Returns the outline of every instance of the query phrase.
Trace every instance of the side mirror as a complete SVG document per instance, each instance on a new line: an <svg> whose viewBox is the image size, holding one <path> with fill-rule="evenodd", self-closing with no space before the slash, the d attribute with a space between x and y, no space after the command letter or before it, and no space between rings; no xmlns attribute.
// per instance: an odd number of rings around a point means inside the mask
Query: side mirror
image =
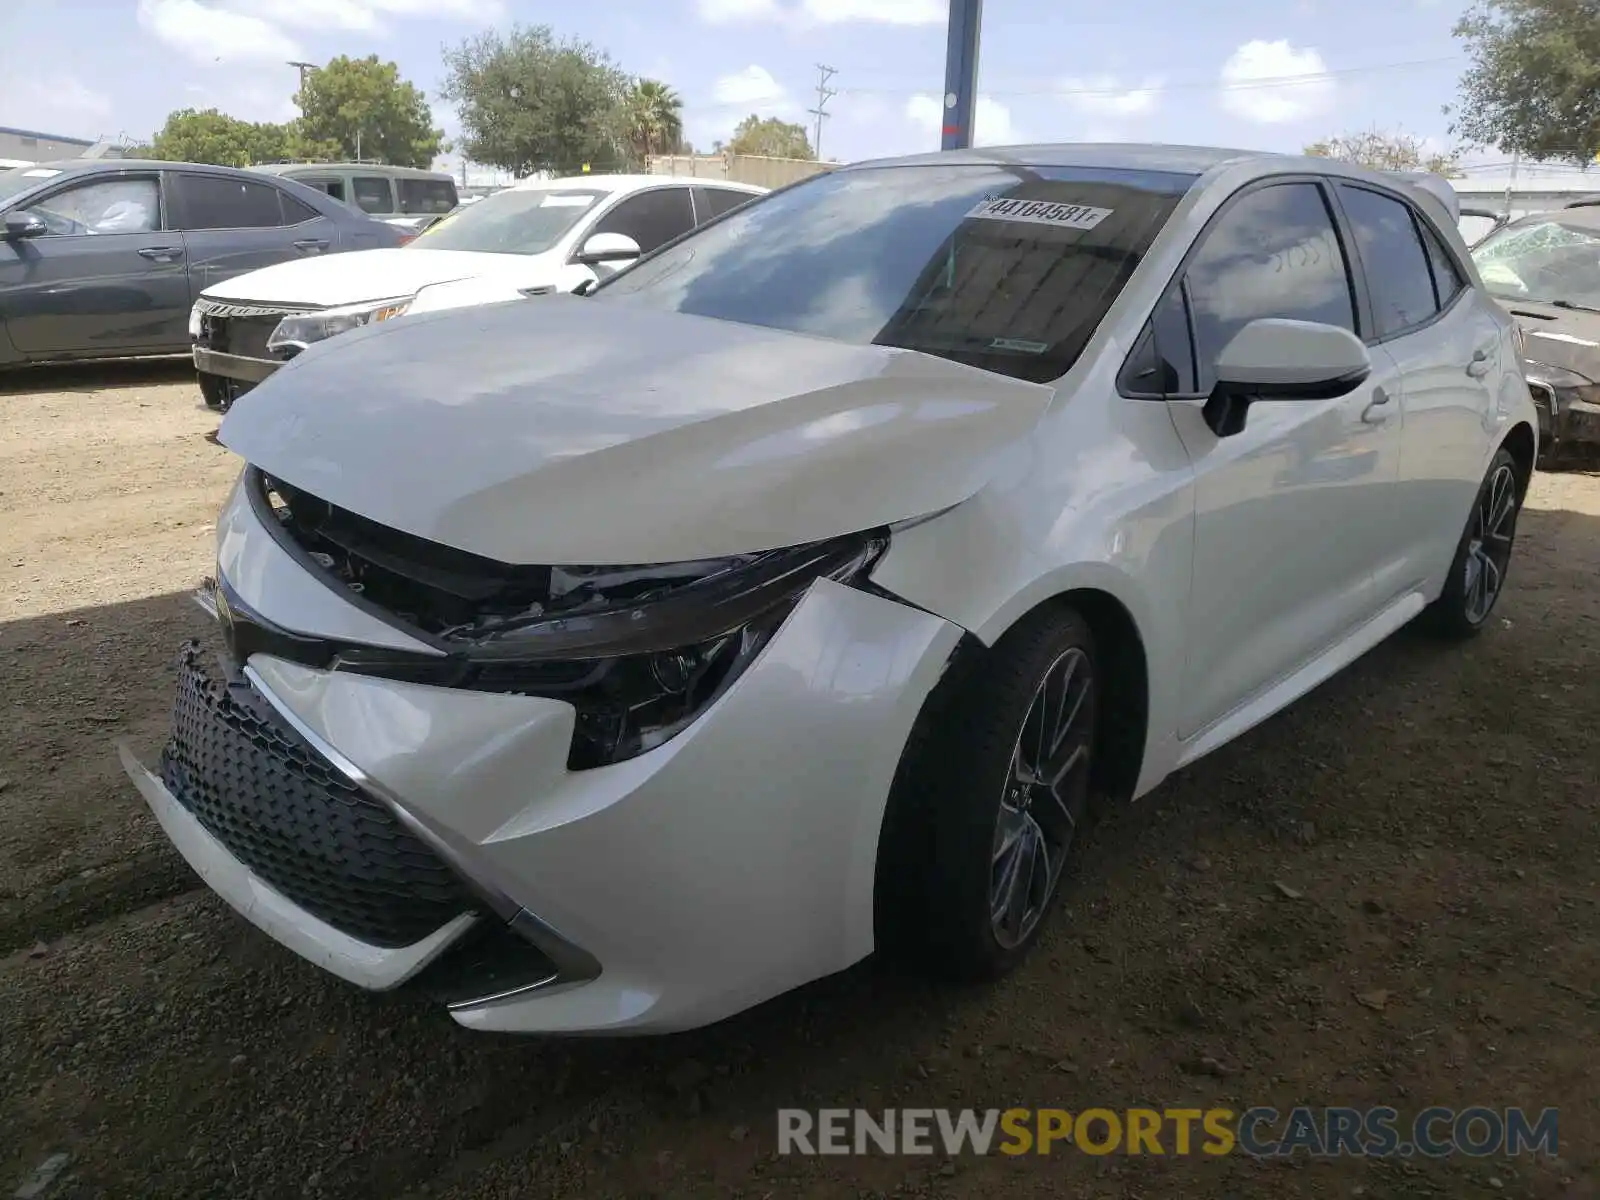
<svg viewBox="0 0 1600 1200"><path fill-rule="evenodd" d="M591 236L584 244L576 258L577 262L590 266L626 262L639 258L643 251L635 240L625 235L616 233L598 233Z"/></svg>
<svg viewBox="0 0 1600 1200"><path fill-rule="evenodd" d="M46 234L49 228L44 220L31 212L24 210L5 213L3 228L3 235L7 240L33 238Z"/></svg>
<svg viewBox="0 0 1600 1200"><path fill-rule="evenodd" d="M1348 395L1371 375L1372 361L1365 345L1351 332L1333 325L1289 319L1266 318L1248 322L1220 352L1215 365L1216 384L1205 406L1206 420L1218 437L1232 436L1243 429L1248 406L1256 401L1325 400Z"/></svg>

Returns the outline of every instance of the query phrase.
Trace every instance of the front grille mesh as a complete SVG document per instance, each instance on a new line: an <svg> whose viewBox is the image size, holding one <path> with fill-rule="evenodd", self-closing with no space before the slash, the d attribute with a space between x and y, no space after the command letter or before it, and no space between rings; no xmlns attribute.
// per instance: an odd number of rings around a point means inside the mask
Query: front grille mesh
<svg viewBox="0 0 1600 1200"><path fill-rule="evenodd" d="M182 652L172 734L160 761L163 781L180 803L245 866L282 895L349 936L378 947L411 945L476 905L461 881L379 801L351 783L288 726L237 670L224 663L215 677L201 666L201 646L191 641Z"/></svg>
<svg viewBox="0 0 1600 1200"><path fill-rule="evenodd" d="M267 349L267 341L284 314L260 317L225 317L208 315L203 317L201 342L204 346L217 352L260 359L272 358Z"/></svg>

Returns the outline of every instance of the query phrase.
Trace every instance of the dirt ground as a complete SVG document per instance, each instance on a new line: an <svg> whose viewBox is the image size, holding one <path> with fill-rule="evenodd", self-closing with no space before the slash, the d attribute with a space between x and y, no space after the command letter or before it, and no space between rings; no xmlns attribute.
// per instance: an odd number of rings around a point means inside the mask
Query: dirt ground
<svg viewBox="0 0 1600 1200"><path fill-rule="evenodd" d="M209 631L187 594L212 564L212 520L237 465L203 436L217 424L179 366L52 373L0 382L0 821L0 1189L15 1189L54 1154L70 1156L45 1197L349 1198L1055 1196L1144 1198L1594 1196L1600 1114L1600 693L1600 476L1569 473L1535 480L1498 626L1467 648L1442 648L1406 631L1289 711L1106 821L1039 952L1018 976L994 988L955 991L909 983L868 964L709 1030L662 1040L514 1040L471 1035L419 1001L365 996L282 952L211 897L165 844L114 762L115 737L151 755L164 735L177 643ZM1088 1156L1068 1147L1047 1158L778 1158L777 1107L1290 1107L1297 1104L1560 1108L1560 1159L1337 1160Z"/></svg>

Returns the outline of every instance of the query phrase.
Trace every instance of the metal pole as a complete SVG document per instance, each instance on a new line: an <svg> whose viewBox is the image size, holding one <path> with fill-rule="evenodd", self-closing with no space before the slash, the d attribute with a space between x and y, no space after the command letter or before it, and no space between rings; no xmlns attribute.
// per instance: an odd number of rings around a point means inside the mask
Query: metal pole
<svg viewBox="0 0 1600 1200"><path fill-rule="evenodd" d="M950 0L948 24L947 57L941 138L941 150L970 149L973 143L973 124L976 104L982 0Z"/></svg>
<svg viewBox="0 0 1600 1200"><path fill-rule="evenodd" d="M307 62L295 61L286 64L298 69L299 77L299 91L303 93L306 85L308 72L317 69L315 64Z"/></svg>
<svg viewBox="0 0 1600 1200"><path fill-rule="evenodd" d="M821 162L821 145L823 121L829 114L824 110L828 99L836 95L836 91L827 87L828 80L837 73L835 69L818 63L819 81L816 90L818 98L816 107L808 111L816 117L813 145L813 152L816 159Z"/></svg>

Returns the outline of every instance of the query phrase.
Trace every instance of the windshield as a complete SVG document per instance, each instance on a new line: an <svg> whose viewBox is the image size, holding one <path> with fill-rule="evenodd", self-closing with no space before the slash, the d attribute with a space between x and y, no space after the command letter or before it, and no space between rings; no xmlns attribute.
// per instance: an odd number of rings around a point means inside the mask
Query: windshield
<svg viewBox="0 0 1600 1200"><path fill-rule="evenodd" d="M548 252L607 192L590 189L512 189L505 190L457 211L446 220L438 222L408 244L415 248L532 255Z"/></svg>
<svg viewBox="0 0 1600 1200"><path fill-rule="evenodd" d="M8 169L0 172L0 204L23 191L36 187L51 177L61 174L58 169L28 166Z"/></svg>
<svg viewBox="0 0 1600 1200"><path fill-rule="evenodd" d="M1530 302L1563 302L1589 307L1600 306L1600 228L1554 220L1541 220L1534 223L1504 228L1471 251L1486 288L1497 298Z"/></svg>
<svg viewBox="0 0 1600 1200"><path fill-rule="evenodd" d="M901 346L1040 383L1061 376L1080 355L1104 315L1195 176L1175 173L981 164L868 168L829 172L740 208L663 252L619 273L590 293L593 301L625 303L787 330L851 343Z"/></svg>

